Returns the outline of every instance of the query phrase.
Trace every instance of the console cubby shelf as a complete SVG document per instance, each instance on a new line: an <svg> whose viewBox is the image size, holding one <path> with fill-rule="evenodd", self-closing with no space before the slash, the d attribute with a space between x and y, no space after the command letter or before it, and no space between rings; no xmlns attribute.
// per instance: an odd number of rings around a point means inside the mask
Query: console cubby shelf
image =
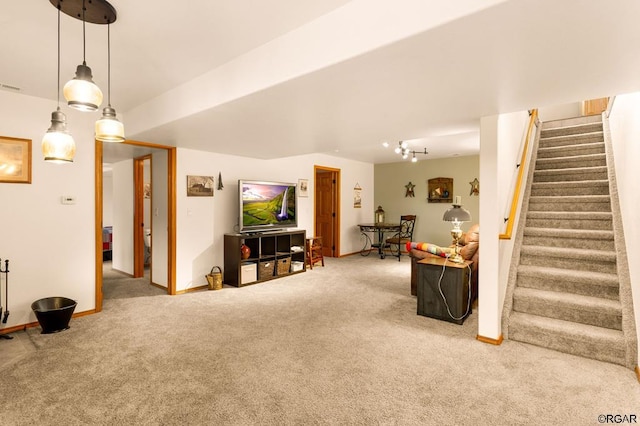
<svg viewBox="0 0 640 426"><path fill-rule="evenodd" d="M257 283L298 273L305 272L305 248L306 232L302 230L285 231L251 234L224 234L224 283L230 285L238 287ZM250 250L250 256L246 259L241 259L241 247L244 243ZM291 266L295 263L300 269L294 271ZM269 274L270 268L273 273Z"/></svg>

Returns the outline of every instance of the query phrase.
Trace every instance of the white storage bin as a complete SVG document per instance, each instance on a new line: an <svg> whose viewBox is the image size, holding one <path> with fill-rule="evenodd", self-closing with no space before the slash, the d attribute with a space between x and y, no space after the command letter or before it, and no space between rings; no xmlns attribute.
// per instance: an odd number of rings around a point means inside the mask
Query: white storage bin
<svg viewBox="0 0 640 426"><path fill-rule="evenodd" d="M253 282L257 280L257 267L256 263L243 263L241 266L241 284L245 284Z"/></svg>
<svg viewBox="0 0 640 426"><path fill-rule="evenodd" d="M292 261L291 264L291 272L293 272L302 271L304 267L304 263L300 261Z"/></svg>

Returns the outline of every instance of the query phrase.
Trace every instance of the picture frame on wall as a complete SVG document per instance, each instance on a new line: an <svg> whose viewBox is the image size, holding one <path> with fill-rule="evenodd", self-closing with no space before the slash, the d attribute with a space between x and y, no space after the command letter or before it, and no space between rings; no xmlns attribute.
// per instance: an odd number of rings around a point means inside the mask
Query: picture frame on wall
<svg viewBox="0 0 640 426"><path fill-rule="evenodd" d="M298 196L301 197L308 197L308 179L299 179L298 182Z"/></svg>
<svg viewBox="0 0 640 426"><path fill-rule="evenodd" d="M24 139L0 136L0 182L9 183L31 183L31 151L32 141L29 139Z"/></svg>
<svg viewBox="0 0 640 426"><path fill-rule="evenodd" d="M196 196L201 197L213 197L214 187L214 180L213 176L193 176L187 175L187 196L190 197Z"/></svg>

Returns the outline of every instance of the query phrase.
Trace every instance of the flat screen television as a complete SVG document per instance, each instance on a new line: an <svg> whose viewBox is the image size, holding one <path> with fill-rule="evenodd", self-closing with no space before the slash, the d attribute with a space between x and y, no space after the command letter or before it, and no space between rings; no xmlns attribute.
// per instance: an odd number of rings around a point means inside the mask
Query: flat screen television
<svg viewBox="0 0 640 426"><path fill-rule="evenodd" d="M243 233L260 232L298 227L296 183L244 180L239 180L239 231Z"/></svg>

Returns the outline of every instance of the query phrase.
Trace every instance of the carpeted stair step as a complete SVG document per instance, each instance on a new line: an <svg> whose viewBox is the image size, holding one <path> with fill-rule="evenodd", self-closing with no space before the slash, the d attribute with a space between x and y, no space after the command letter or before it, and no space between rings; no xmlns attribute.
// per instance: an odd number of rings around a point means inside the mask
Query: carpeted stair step
<svg viewBox="0 0 640 426"><path fill-rule="evenodd" d="M547 148L567 146L581 145L595 143L604 143L604 137L602 131L588 133L557 136L545 136L542 132L539 142L539 148Z"/></svg>
<svg viewBox="0 0 640 426"><path fill-rule="evenodd" d="M609 182L606 180L592 180L590 181L578 181L542 182L531 183L531 196L560 196L583 195L609 195Z"/></svg>
<svg viewBox="0 0 640 426"><path fill-rule="evenodd" d="M617 274L612 274L589 271L578 271L547 267L524 265L519 265L517 271L517 285L522 287L565 292L614 300L619 300L619 282Z"/></svg>
<svg viewBox="0 0 640 426"><path fill-rule="evenodd" d="M586 249L580 249L553 247L537 246L523 246L521 248L520 264L536 266L557 268L569 270L599 272L617 274L616 253L608 250Z"/></svg>
<svg viewBox="0 0 640 426"><path fill-rule="evenodd" d="M612 212L569 212L547 211L529 211L526 216L526 227L551 228L574 229L612 230Z"/></svg>
<svg viewBox="0 0 640 426"><path fill-rule="evenodd" d="M541 130L541 138L545 138L580 134L584 134L598 132L603 132L603 125L601 121L597 122L571 125L562 125L558 127L547 127L543 126Z"/></svg>
<svg viewBox="0 0 640 426"><path fill-rule="evenodd" d="M577 155L565 157L543 158L538 158L535 164L535 170L564 169L569 169L602 166L606 166L606 157L604 153L596 153L598 154Z"/></svg>
<svg viewBox="0 0 640 426"><path fill-rule="evenodd" d="M577 155L600 154L605 154L605 147L604 142L595 142L593 143L586 143L575 145L553 146L544 148L540 147L537 152L537 159L545 158L568 157Z"/></svg>
<svg viewBox="0 0 640 426"><path fill-rule="evenodd" d="M618 364L625 365L625 346L624 337L621 331L581 324L517 312L512 312L509 321L509 339L514 340L584 357Z"/></svg>
<svg viewBox="0 0 640 426"><path fill-rule="evenodd" d="M521 287L517 287L514 292L513 311L590 325L617 330L622 330L622 314L620 301L556 291L552 291Z"/></svg>
<svg viewBox="0 0 640 426"><path fill-rule="evenodd" d="M529 199L529 211L559 211L582 212L611 212L610 195L577 195L575 196L531 196Z"/></svg>
<svg viewBox="0 0 640 426"><path fill-rule="evenodd" d="M600 250L608 250L615 251L614 231L598 230L570 229L546 228L531 227L527 226L524 230L522 245L529 245L555 247L574 248L578 249L589 248L596 248Z"/></svg>
<svg viewBox="0 0 640 426"><path fill-rule="evenodd" d="M607 180L608 178L607 166L597 166L595 167L587 167L572 169L560 169L538 170L534 170L533 182L545 182L568 181Z"/></svg>

